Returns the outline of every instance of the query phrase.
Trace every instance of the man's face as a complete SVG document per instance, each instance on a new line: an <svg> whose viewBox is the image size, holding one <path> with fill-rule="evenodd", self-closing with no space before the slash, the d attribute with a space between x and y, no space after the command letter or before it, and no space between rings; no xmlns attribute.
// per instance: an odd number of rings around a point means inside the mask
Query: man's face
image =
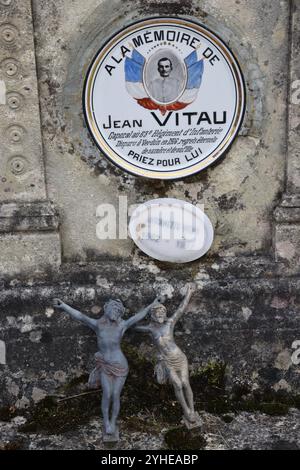
<svg viewBox="0 0 300 470"><path fill-rule="evenodd" d="M112 321L117 321L120 317L120 311L119 313L118 309L108 309L110 310L105 312L105 313L108 318Z"/></svg>
<svg viewBox="0 0 300 470"><path fill-rule="evenodd" d="M111 301L113 302L109 302L105 307L104 312L105 316L109 318L112 321L117 322L122 316L123 311L122 310L121 306L117 304L118 303Z"/></svg>
<svg viewBox="0 0 300 470"><path fill-rule="evenodd" d="M165 78L169 76L172 70L172 65L170 60L168 59L163 59L158 62L158 71L161 77Z"/></svg>
<svg viewBox="0 0 300 470"><path fill-rule="evenodd" d="M152 320L156 322L161 324L165 322L166 318L166 311L164 307L162 305L162 307L154 309L153 310L151 314Z"/></svg>

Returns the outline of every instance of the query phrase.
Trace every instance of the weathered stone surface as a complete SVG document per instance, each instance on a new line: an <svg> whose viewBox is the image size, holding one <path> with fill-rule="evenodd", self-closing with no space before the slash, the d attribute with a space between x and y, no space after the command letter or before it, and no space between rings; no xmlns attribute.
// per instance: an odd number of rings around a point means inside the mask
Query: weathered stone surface
<svg viewBox="0 0 300 470"><path fill-rule="evenodd" d="M293 0L291 3L291 46L290 69L290 82L289 101L288 142L287 182L287 191L289 194L300 193L300 170L299 137L300 113L300 15L299 6L297 0Z"/></svg>
<svg viewBox="0 0 300 470"><path fill-rule="evenodd" d="M110 297L123 298L128 313L135 311L159 292L175 295L168 303L169 312L177 305L179 289L188 281L195 281L197 289L186 315L176 329L176 341L188 355L197 406L206 424L205 448L251 448L256 449L299 448L299 412L288 408L299 407L300 374L299 219L298 91L298 2L285 0L239 0L167 1L73 0L71 9L68 0L32 1L37 58L37 82L30 1L0 2L0 105L1 111L0 218L0 419L14 419L0 425L2 447L43 448L101 448L101 423L95 418L99 412L99 394L73 402L72 393L86 393L86 381L96 347L94 336L84 327L71 321L52 308L52 297L59 297L96 317L101 314L103 303ZM162 14L180 14L203 21L227 42L241 63L247 82L247 115L239 136L223 161L199 175L175 183L143 180L126 174L111 165L95 147L84 124L81 103L83 80L89 63L102 42L115 31L136 18ZM216 238L208 257L184 266L156 262L142 255L129 239L99 241L96 236L96 207L106 202L118 207L120 195L128 197L128 205L159 196L177 197L194 203L203 202L215 228ZM128 416L123 415L120 425L123 438L119 448L166 449L165 434L179 424L180 418L171 389L160 387L154 382L151 344L145 336L130 332L123 342L131 368L123 397ZM46 201L38 104L41 109L42 134L48 193L55 206ZM53 433L53 421L44 422L55 409L62 430L68 429L69 435ZM15 429L23 424L40 427L38 431L21 432ZM63 265L62 261L56 206L60 213ZM254 410L285 415L280 417L254 413ZM71 419L64 414L71 410ZM170 440L172 446L182 445Z"/></svg>
<svg viewBox="0 0 300 470"><path fill-rule="evenodd" d="M122 430L121 441L112 449L127 450L165 450L169 449L184 450L190 449L221 450L300 450L300 412L292 409L286 416L274 417L256 413L242 413L227 415L231 422L227 423L222 419L211 414L205 413L201 416L204 422L204 432L196 439L177 440L179 433L173 433L172 439L168 438L173 428L158 430L154 423L152 430L150 425L141 432L140 428L148 417L139 414L133 422L121 420L120 425ZM21 417L16 417L10 422L0 422L0 449L59 450L95 450L106 449L105 444L101 443L102 428L100 420L94 419L77 430L64 435L35 433L23 433L17 430L26 420ZM169 442L169 448L165 441Z"/></svg>
<svg viewBox="0 0 300 470"><path fill-rule="evenodd" d="M291 1L291 14L290 37L291 44L290 57L290 69L288 101L287 105L288 109L287 132L287 170L286 175L287 179L285 189L286 193L283 197L279 207L275 209L275 237L274 242L276 259L286 260L290 267L290 271L298 275L300 271L300 259L299 255L300 245L300 183L299 144L300 106L299 91L300 87L299 72L299 66L300 62L299 58L300 36L299 18L300 18L299 4L295 1Z"/></svg>
<svg viewBox="0 0 300 470"><path fill-rule="evenodd" d="M291 271L295 273L295 274L299 274L300 270L300 224L298 224L296 218L296 224L292 221L290 224L282 223L277 226L276 231L275 237L276 251L276 259L280 260L284 260L289 263ZM285 210L284 217L287 218L291 215L289 212Z"/></svg>
<svg viewBox="0 0 300 470"><path fill-rule="evenodd" d="M58 229L59 223L59 219L57 211L51 202L36 202L24 203L19 203L11 202L0 204L0 232L5 232L7 233L12 232L45 231L54 231Z"/></svg>
<svg viewBox="0 0 300 470"><path fill-rule="evenodd" d="M31 0L26 0L0 3L0 81L5 84L5 100L0 106L0 131L1 135L0 156L0 201L13 200L27 201L46 198L46 193L40 123L39 99L38 95L32 19L31 12Z"/></svg>
<svg viewBox="0 0 300 470"><path fill-rule="evenodd" d="M0 148L0 267L1 274L33 272L60 265L60 240L58 232L58 217L53 205L46 201L46 189L42 146L39 101L38 93L31 5L31 0L2 2L0 6L0 80L2 93L0 100L1 107L0 120L1 143ZM40 238L39 231L44 231Z"/></svg>
<svg viewBox="0 0 300 470"><path fill-rule="evenodd" d="M0 233L0 275L5 275L9 273L13 275L21 273L25 274L34 273L47 269L53 269L59 267L61 261L60 250L60 239L58 234L45 231L38 233Z"/></svg>

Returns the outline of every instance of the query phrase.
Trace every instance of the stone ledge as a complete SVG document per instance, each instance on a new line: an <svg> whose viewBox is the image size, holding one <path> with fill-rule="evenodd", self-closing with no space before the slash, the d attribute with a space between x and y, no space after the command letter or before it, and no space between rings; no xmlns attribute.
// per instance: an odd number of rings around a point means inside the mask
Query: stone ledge
<svg viewBox="0 0 300 470"><path fill-rule="evenodd" d="M48 272L30 273L29 277L8 273L0 276L0 285L9 289L14 286L34 286L57 285L80 285L85 286L99 284L106 279L108 283L124 285L135 283L139 285L142 281L151 286L157 276L163 276L165 282L173 284L193 279L205 285L213 280L225 282L246 279L277 279L290 276L289 268L285 260L276 262L272 257L261 256L227 257L208 257L201 260L201 266L198 260L185 266L180 264L166 263L152 260L145 256L141 257L138 263L116 257L101 256L98 261L74 263L70 262L63 262L55 272Z"/></svg>
<svg viewBox="0 0 300 470"><path fill-rule="evenodd" d="M33 202L7 202L0 204L0 233L28 232L37 231L56 231L59 226L59 217L57 209L56 209L51 201L35 201Z"/></svg>
<svg viewBox="0 0 300 470"><path fill-rule="evenodd" d="M300 221L300 207L296 207L280 206L275 209L274 213L274 217L277 223L299 223Z"/></svg>
<svg viewBox="0 0 300 470"><path fill-rule="evenodd" d="M281 207L296 207L300 208L300 194L284 194L282 198L282 200L280 204Z"/></svg>

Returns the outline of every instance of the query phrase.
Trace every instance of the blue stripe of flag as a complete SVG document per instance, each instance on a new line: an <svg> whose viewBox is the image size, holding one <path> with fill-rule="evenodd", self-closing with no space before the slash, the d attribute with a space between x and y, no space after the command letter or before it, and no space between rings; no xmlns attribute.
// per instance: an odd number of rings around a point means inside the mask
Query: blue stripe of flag
<svg viewBox="0 0 300 470"><path fill-rule="evenodd" d="M126 57L125 62L125 80L128 82L142 82L143 74L143 68L145 61L144 57L141 54L135 50L133 50L132 57L130 58Z"/></svg>

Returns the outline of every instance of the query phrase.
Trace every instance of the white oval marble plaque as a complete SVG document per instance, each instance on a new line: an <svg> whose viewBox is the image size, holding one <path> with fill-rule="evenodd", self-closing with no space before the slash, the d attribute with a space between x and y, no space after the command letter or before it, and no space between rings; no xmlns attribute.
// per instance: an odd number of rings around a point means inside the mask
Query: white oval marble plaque
<svg viewBox="0 0 300 470"><path fill-rule="evenodd" d="M145 202L137 207L132 214L129 225L129 232L131 237L139 248L147 255L157 260L180 263L186 263L197 259L204 255L209 249L213 241L213 227L210 220L204 212L198 207L184 201L172 198L160 198Z"/></svg>
<svg viewBox="0 0 300 470"><path fill-rule="evenodd" d="M237 134L243 118L245 106L245 90L243 77L237 61L228 47L219 37L202 25L193 21L181 18L152 18L133 23L117 33L102 46L93 60L86 78L83 100L86 121L95 142L108 158L121 168L134 174L157 179L175 179L194 174L212 164L224 154Z"/></svg>

